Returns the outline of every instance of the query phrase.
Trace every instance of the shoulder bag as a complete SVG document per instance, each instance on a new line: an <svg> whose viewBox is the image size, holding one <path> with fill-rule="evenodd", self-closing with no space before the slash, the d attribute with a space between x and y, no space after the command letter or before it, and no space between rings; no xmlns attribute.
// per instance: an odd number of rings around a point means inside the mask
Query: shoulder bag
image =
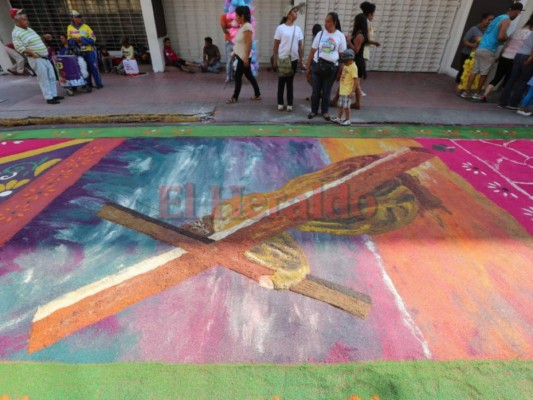
<svg viewBox="0 0 533 400"><path fill-rule="evenodd" d="M282 58L278 58L278 75L281 77L289 77L294 75L294 71L292 67L292 62L291 57L292 49L295 33L296 26L294 26L289 53L289 56L287 57Z"/></svg>

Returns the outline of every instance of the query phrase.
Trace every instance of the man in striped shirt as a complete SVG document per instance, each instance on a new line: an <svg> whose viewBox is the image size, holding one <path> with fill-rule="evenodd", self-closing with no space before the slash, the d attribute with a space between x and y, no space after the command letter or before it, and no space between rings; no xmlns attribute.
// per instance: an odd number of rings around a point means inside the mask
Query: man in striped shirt
<svg viewBox="0 0 533 400"><path fill-rule="evenodd" d="M58 104L63 97L57 95L56 79L53 67L48 58L48 52L46 47L39 35L29 27L29 22L26 14L20 9L10 9L10 15L15 21L15 26L12 32L12 39L14 47L18 52L27 56L29 64L36 73L41 90L45 99L48 104Z"/></svg>

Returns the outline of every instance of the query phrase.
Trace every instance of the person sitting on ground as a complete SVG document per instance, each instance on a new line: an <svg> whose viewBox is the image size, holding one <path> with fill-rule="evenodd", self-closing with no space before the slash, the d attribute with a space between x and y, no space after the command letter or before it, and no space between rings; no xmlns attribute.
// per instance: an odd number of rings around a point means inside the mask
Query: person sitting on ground
<svg viewBox="0 0 533 400"><path fill-rule="evenodd" d="M352 49L346 49L341 53L340 58L342 65L342 71L339 83L338 115L337 117L332 117L331 121L339 124L345 126L351 125L350 116L351 97L354 96L357 90L358 80L358 73L356 64L354 63L355 53ZM345 119L341 119L344 111Z"/></svg>
<svg viewBox="0 0 533 400"><path fill-rule="evenodd" d="M491 68L497 60L497 52L498 46L508 40L507 31L512 21L519 16L523 9L522 3L513 3L507 12L497 17L490 23L483 36L480 43L475 52L474 59L474 66L468 79L468 82L461 96L466 99L471 98L477 100L481 100L483 95L483 87ZM472 95L471 90L475 77L479 72L479 76L478 92Z"/></svg>
<svg viewBox="0 0 533 400"><path fill-rule="evenodd" d="M168 37L164 39L164 52L165 60L167 65L172 65L176 67L185 72L194 73L194 71L188 67L198 67L201 65L191 62L187 61L181 58L176 54L172 48L170 39Z"/></svg>
<svg viewBox="0 0 533 400"><path fill-rule="evenodd" d="M99 59L102 65L104 72L108 73L112 71L113 69L112 57L109 52L105 46L101 46L99 49Z"/></svg>
<svg viewBox="0 0 533 400"><path fill-rule="evenodd" d="M135 52L133 46L129 43L129 38L125 38L122 42L121 50L122 58L124 60L131 60L135 58ZM119 65L117 67L117 73L120 74L124 75L126 73L125 70L123 61L122 60Z"/></svg>
<svg viewBox="0 0 533 400"><path fill-rule="evenodd" d="M220 72L222 67L221 62L221 57L219 49L216 45L214 45L211 37L206 37L204 40L205 45L203 49L203 58L204 64L201 68L202 72L211 72L216 73Z"/></svg>

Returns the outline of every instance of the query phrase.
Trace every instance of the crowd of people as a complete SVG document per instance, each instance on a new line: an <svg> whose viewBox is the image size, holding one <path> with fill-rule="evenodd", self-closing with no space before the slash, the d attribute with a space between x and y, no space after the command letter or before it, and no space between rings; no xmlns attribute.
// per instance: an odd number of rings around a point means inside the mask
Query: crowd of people
<svg viewBox="0 0 533 400"><path fill-rule="evenodd" d="M381 46L374 38L371 24L376 8L375 4L365 1L360 5L362 12L356 16L351 34L343 33L338 14L332 11L325 16L324 27L317 25L313 27L313 40L305 67L303 59L303 31L295 24L302 5L290 5L286 7L280 25L275 29L272 59L272 66L278 73L277 110L292 112L294 99L294 77L299 66L306 71L306 78L312 89L311 99L311 108L307 119L314 119L319 113L324 120L350 126L350 109L361 109L361 98L364 94L361 88L361 80L367 77L366 62L369 58L369 46ZM226 83L235 80L235 91L227 101L228 105L238 102L242 84L243 75L249 80L254 91L251 100L261 100L260 88L250 68L250 56L253 34L250 22L250 10L246 5L235 9L239 29L234 43L226 46L228 61L226 75ZM222 15L221 23L222 31L226 34L230 31L226 19ZM333 117L329 113L329 106L338 106L338 115ZM331 99L332 87L337 80L339 84L335 96ZM229 69L236 59L236 66L233 77Z"/></svg>
<svg viewBox="0 0 533 400"><path fill-rule="evenodd" d="M460 94L462 98L486 102L490 94L498 85L502 84L503 90L499 98L498 107L513 110L521 115L528 116L533 115L529 108L533 103L533 33L533 16L532 14L524 26L508 37L508 32L512 21L516 19L523 11L523 4L515 1L506 12L496 17L491 13L483 14L481 22L469 30L463 38L464 47L462 61L463 65L473 51L474 64L470 73L466 78L464 89ZM490 73L496 66L496 71L494 77L485 88L485 84ZM460 82L463 72L461 68L456 81Z"/></svg>
<svg viewBox="0 0 533 400"><path fill-rule="evenodd" d="M352 30L342 31L339 15L333 11L326 15L323 26L316 24L313 28L313 41L304 65L303 43L304 34L296 22L304 4L286 6L282 18L274 33L271 63L273 70L278 72L277 110L292 112L294 105L294 79L299 69L305 71L307 80L311 87L309 120L319 115L325 120L345 125L350 125L350 109L360 109L364 94L361 81L367 78L367 64L371 46L377 47L382 44L375 39L372 23L377 5L365 0L360 6L362 12L355 16ZM462 98L484 101L498 85L502 84L504 88L499 100L499 107L516 110L523 115L532 115L528 109L533 97L533 14L525 25L508 38L507 34L511 21L517 18L523 10L523 5L515 1L506 13L495 17L491 12L483 14L480 23L469 29L464 37L461 55L461 68L456 79L457 83L463 82ZM51 61L55 55L75 55L87 91L104 88L100 70L124 72L125 64L136 58L135 50L127 38L123 40L121 50L122 60L117 64L104 46L96 47L96 35L78 11L70 10L71 20L64 34L59 35L60 47L54 50L50 34L39 35L30 28L27 15L21 9L11 9L10 14L15 23L12 35L13 43L6 46L9 55L13 58L15 66L8 71L16 75L24 73L27 59L29 71L34 71L47 104L57 104L64 98L57 93L57 74ZM244 75L253 89L252 101L261 100L261 91L252 67L252 52L254 29L251 10L245 5L235 8L235 19L230 19L223 13L219 23L224 34L226 64L224 68L220 51L211 37L205 37L201 62L188 61L180 57L173 48L169 37L165 38L163 52L165 63L187 73L202 72L219 73L225 70L225 83L235 82L233 94L226 100L227 104L239 103ZM485 87L487 76L497 62L498 66L493 80ZM462 67L472 56L474 60L473 69L464 71ZM338 107L338 115L332 117L328 111L331 106ZM334 92L335 81L339 84ZM497 56L504 43L503 51Z"/></svg>
<svg viewBox="0 0 533 400"><path fill-rule="evenodd" d="M298 68L306 70L306 77L312 89L310 119L316 117L320 105L320 114L324 119L345 124L349 124L349 108L360 109L362 92L360 80L366 78L365 62L368 58L368 49L370 45L380 46L378 42L373 40L371 23L376 6L366 0L361 5L362 13L356 17L351 36L342 32L338 15L332 11L325 17L324 29L318 24L313 28L314 40L305 67L303 49L303 31L295 23L303 5L290 5L284 10L282 19L274 34L272 60L274 69L279 73L278 83L277 110L292 112L294 101L294 79ZM22 73L26 59L30 68L36 72L43 96L48 104L57 104L64 98L57 93L57 76L52 60L55 55L76 55L81 76L85 79L84 87L90 91L94 87L101 90L104 86L100 72L123 71L125 63L135 57L134 49L128 39L123 40L121 49L122 60L117 66L104 45L96 48L96 35L78 11L72 9L69 14L71 21L64 34L59 35L59 48L53 49L51 34L40 36L29 27L28 17L22 9L11 9L10 14L16 24L12 33L13 45L11 50L16 61L14 74ZM253 89L252 101L261 100L261 92L252 68L252 46L254 33L251 10L245 5L235 9L235 20L228 19L225 13L221 16L220 25L224 34L226 63L224 68L220 51L211 37L205 37L201 62L188 61L180 57L172 46L170 38L165 38L163 52L165 63L187 73L202 72L221 73L225 68L225 83L235 82L232 96L225 101L229 104L238 103L241 92L243 75L250 82ZM330 105L342 107L345 119L341 119L342 113L332 119L329 114ZM335 81L340 82L334 99L330 100L331 89ZM236 35L231 34L231 30L236 30ZM353 103L350 98L357 99Z"/></svg>

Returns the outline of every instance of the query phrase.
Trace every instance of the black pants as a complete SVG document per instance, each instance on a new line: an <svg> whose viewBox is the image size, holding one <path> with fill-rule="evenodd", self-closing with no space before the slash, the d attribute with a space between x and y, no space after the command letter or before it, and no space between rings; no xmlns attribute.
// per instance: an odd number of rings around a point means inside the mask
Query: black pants
<svg viewBox="0 0 533 400"><path fill-rule="evenodd" d="M503 85L504 87L510 77L513 67L513 59L505 58L500 56L498 63L497 71L493 79L490 83L491 85L496 86L504 78Z"/></svg>
<svg viewBox="0 0 533 400"><path fill-rule="evenodd" d="M283 99L285 84L287 87L287 105L292 106L293 104L293 83L295 74L297 68L298 60L293 60L292 65L293 75L284 77L278 77L278 88L277 97L278 105L284 105L284 99Z"/></svg>
<svg viewBox="0 0 533 400"><path fill-rule="evenodd" d="M251 59L249 59L249 66L245 68L243 60L237 57L238 62L237 63L237 67L235 73L235 87L233 97L236 100L238 100L240 93L242 85L242 76L244 75L249 80L253 87L255 96L258 97L260 96L260 90L257 82L251 71Z"/></svg>

